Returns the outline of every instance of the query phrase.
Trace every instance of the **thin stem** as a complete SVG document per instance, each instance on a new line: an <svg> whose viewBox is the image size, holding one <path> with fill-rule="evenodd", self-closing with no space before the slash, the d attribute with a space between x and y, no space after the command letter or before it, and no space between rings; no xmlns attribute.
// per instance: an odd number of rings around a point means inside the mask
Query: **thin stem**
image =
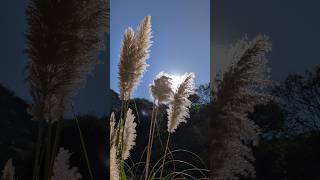
<svg viewBox="0 0 320 180"><path fill-rule="evenodd" d="M169 132L168 134L166 146L164 155L162 164L161 168L160 179L162 179L162 177L164 166L165 161L166 157L166 155L169 144L170 137L171 133Z"/></svg>
<svg viewBox="0 0 320 180"><path fill-rule="evenodd" d="M56 130L55 134L54 143L51 155L51 160L49 168L49 180L51 180L53 167L55 158L57 153L58 147L60 140L61 129L63 121L63 118L61 118L58 122L56 126Z"/></svg>
<svg viewBox="0 0 320 180"><path fill-rule="evenodd" d="M76 123L79 133L79 135L81 143L85 158L87 167L90 177L91 180L93 180L93 176L91 168L90 163L88 156L88 155L85 144L83 136L79 123L78 119L75 113L73 105L72 104L72 109Z"/></svg>
<svg viewBox="0 0 320 180"><path fill-rule="evenodd" d="M160 126L158 122L155 123L155 124L157 132L158 139L160 143L161 149L162 150L164 150L164 144L163 144L160 132Z"/></svg>
<svg viewBox="0 0 320 180"><path fill-rule="evenodd" d="M43 142L42 147L40 153L39 165L37 170L38 172L39 173L37 178L35 179L38 180L39 180L39 179L43 174L44 173L40 174L40 170L44 162L45 156L45 149L44 144Z"/></svg>
<svg viewBox="0 0 320 180"><path fill-rule="evenodd" d="M32 180L36 180L36 177L37 179L40 163L39 165L41 147L42 143L43 137L44 122L42 121L40 121L38 127L38 134L36 147L36 151L34 164L33 171L33 176Z"/></svg>
<svg viewBox="0 0 320 180"><path fill-rule="evenodd" d="M52 124L50 121L48 124L48 132L46 146L47 144L46 149L45 164L45 170L44 168L45 173L44 175L44 179L49 179L49 166L51 161L50 160L51 150L52 130Z"/></svg>
<svg viewBox="0 0 320 180"><path fill-rule="evenodd" d="M150 146L151 142L152 132L154 124L153 121L154 123L153 118L154 120L155 108L156 108L155 99L153 103L152 113L150 126L149 133L148 141L147 150L147 154L145 168L145 180L147 180L149 171L150 157L149 159L151 151Z"/></svg>
<svg viewBox="0 0 320 180"><path fill-rule="evenodd" d="M154 119L152 133L150 147L149 162L150 160L150 158L153 144L155 129L157 121L158 107L156 107Z"/></svg>
<svg viewBox="0 0 320 180"><path fill-rule="evenodd" d="M131 100L133 101L135 107L137 118L138 123L140 123L140 119L138 110L137 105L135 99Z"/></svg>
<svg viewBox="0 0 320 180"><path fill-rule="evenodd" d="M90 175L90 179L93 180L93 175L92 173L90 164L87 151L86 149L84 140L82 132L80 128L79 121L78 123L78 118L75 118L76 120L77 127L78 129L81 142L82 148L84 152L86 162L88 170Z"/></svg>
<svg viewBox="0 0 320 180"><path fill-rule="evenodd" d="M121 102L120 116L120 119L122 119L123 115L124 103L123 99Z"/></svg>

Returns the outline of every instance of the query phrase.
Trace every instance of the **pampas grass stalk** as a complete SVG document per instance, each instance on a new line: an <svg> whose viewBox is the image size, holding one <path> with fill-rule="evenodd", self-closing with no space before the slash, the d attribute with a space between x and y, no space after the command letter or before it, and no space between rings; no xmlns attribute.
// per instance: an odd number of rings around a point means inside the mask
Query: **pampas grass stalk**
<svg viewBox="0 0 320 180"><path fill-rule="evenodd" d="M255 178L255 171L253 163L255 160L252 150L253 147L258 145L261 129L253 120L248 117L249 113L253 112L256 105L263 104L276 100L270 93L274 83L270 78L270 71L268 64L267 53L272 50L272 43L269 37L264 35L259 35L251 40L246 36L230 46L226 57L232 62L227 68L220 78L217 79L216 86L216 90L211 107L211 128L217 129L209 134L211 135L210 150L211 179L237 179L239 175L248 178ZM224 163L227 161L236 163Z"/></svg>
<svg viewBox="0 0 320 180"><path fill-rule="evenodd" d="M47 135L46 144L45 164L44 177L49 177L50 171L50 159L52 151L51 143L52 139L52 125L50 122L48 125Z"/></svg>
<svg viewBox="0 0 320 180"><path fill-rule="evenodd" d="M174 94L173 99L169 104L169 107L167 111L168 115L168 132L170 133L174 133L178 126L182 123L187 123L186 118L189 118L189 108L191 105L191 101L188 99L190 95L194 93L194 77L195 77L193 73L186 73L186 74L182 76L181 85L180 83L178 87Z"/></svg>
<svg viewBox="0 0 320 180"><path fill-rule="evenodd" d="M149 136L147 148L147 154L145 168L145 180L149 179L148 178L149 169L153 143L155 128L157 120L158 105L162 103L166 103L172 99L173 92L172 87L172 80L171 76L162 72L160 72L156 77L153 82L150 86L150 93L154 99L152 114L150 125L149 134Z"/></svg>
<svg viewBox="0 0 320 180"><path fill-rule="evenodd" d="M27 45L26 52L29 56L29 60L27 65L28 75L27 79L31 90L33 101L28 110L34 120L47 122L49 129L55 123L63 120L64 113L68 111L73 97L76 94L77 90L85 85L86 76L99 61L97 59L97 52L104 48L103 38L108 24L108 4L107 0L70 0L66 1L54 0L32 0L26 11L28 26L28 30L26 33ZM40 122L39 129L39 136L37 144L34 168L33 179L39 178L39 169L43 169L45 176L43 179L50 179L48 169L53 156L49 153L57 151L51 148L51 137L47 137L46 161L44 170L39 161L41 146L43 139L42 131L44 126Z"/></svg>
<svg viewBox="0 0 320 180"><path fill-rule="evenodd" d="M103 39L103 33L105 30L107 20L105 18L106 0L94 0L89 2L85 0L78 1L74 0L64 1L32 0L27 10L28 30L26 34L27 42L27 46L26 51L29 57L27 68L28 72L28 80L34 101L30 106L29 111L35 120L44 120L50 123L57 122L63 115L70 105L71 99L75 94L78 89L84 86L86 80L86 76L98 62L97 57L97 52L104 48Z"/></svg>
<svg viewBox="0 0 320 180"><path fill-rule="evenodd" d="M12 159L9 159L6 163L2 172L1 180L15 180L15 167L13 166Z"/></svg>
<svg viewBox="0 0 320 180"><path fill-rule="evenodd" d="M31 179L35 180L37 175L38 175L40 167L39 168L39 163L40 159L41 149L43 139L44 123L46 123L42 121L40 122L39 123L38 128L38 132L36 144L36 150L34 163L33 172L33 178Z"/></svg>
<svg viewBox="0 0 320 180"><path fill-rule="evenodd" d="M169 145L170 137L171 133L174 133L180 123L187 123L186 118L189 118L189 108L191 105L191 101L188 99L190 95L194 93L194 81L195 75L192 73L187 73L182 76L181 81L181 82L178 86L175 92L174 93L172 101L169 103L169 107L167 111L168 115L168 135L163 160L160 173L160 179L162 178L164 166L165 165L166 155Z"/></svg>
<svg viewBox="0 0 320 180"><path fill-rule="evenodd" d="M131 168L125 170L125 162L130 156L130 151L135 144L136 134L136 129L135 117L129 107L129 104L134 91L138 85L142 76L146 69L147 65L146 61L149 57L149 49L151 45L151 29L150 16L146 16L138 28L136 33L130 26L124 33L121 49L119 66L119 97L121 101L120 117L117 123L113 112L110 119L110 180L125 180L129 178L134 178L135 176L132 172L135 165ZM192 104L188 99L190 95L194 93L194 73L187 73L181 77L181 82L175 91L174 89L171 75L161 72L156 77L150 87L150 93L154 99L153 104L149 130L148 144L142 154L141 160L146 150L147 152L144 168L144 180L154 179L160 170L160 179L162 179L163 169L165 165L166 156L169 149L170 135L174 133L180 123L186 122L186 120L189 116L189 108ZM167 109L168 115L168 135L164 155L149 172L154 135L156 129L158 109L160 104L168 104L169 108ZM202 171L201 169L194 168L185 170L187 171L197 170ZM127 177L126 172L131 172L132 177ZM181 176L187 175L193 177L184 172L180 172ZM175 173L166 175L166 177L174 176ZM178 161L173 160L168 162L173 163ZM159 169L155 170L156 166ZM169 154L173 157L172 153Z"/></svg>
<svg viewBox="0 0 320 180"><path fill-rule="evenodd" d="M49 172L52 173L52 169L54 164L54 160L57 153L60 140L60 135L62 127L62 121L58 121L56 126L55 133L54 141L51 154L51 158L50 158L51 160L49 168ZM51 174L49 174L49 177L51 177Z"/></svg>
<svg viewBox="0 0 320 180"><path fill-rule="evenodd" d="M136 135L136 124L134 121L135 117L132 112L133 111L129 108L128 108L124 117L125 119L126 120L121 120L121 118L119 123L124 122L125 122L124 127L124 128L119 129L118 126L123 124L119 124L116 128L115 125L115 116L113 112L110 119L110 178L113 179L117 179L118 177L121 179L126 179L125 175L124 164L124 160L128 159L130 155L130 151L133 147L135 145ZM118 175L114 174L111 175L111 173L118 173Z"/></svg>
<svg viewBox="0 0 320 180"><path fill-rule="evenodd" d="M135 138L135 128L134 117L130 108L129 110L129 103L133 92L138 85L142 76L146 69L147 65L146 61L149 57L149 49L151 45L151 16L146 16L141 23L138 28L136 33L130 26L126 31L124 35L121 47L120 60L118 67L119 67L119 79L120 99L122 100L120 120L118 130L116 136L115 142L116 151L119 151L117 155L120 165L119 170L120 179L126 179L124 167L124 162L129 156L129 150L133 147Z"/></svg>
<svg viewBox="0 0 320 180"><path fill-rule="evenodd" d="M149 168L150 164L150 156L152 148L151 147L151 137L152 139L151 135L153 130L154 120L153 121L155 114L155 99L153 102L152 113L150 121L149 134L147 148L146 146L147 152L145 166L145 170L144 168L145 174L145 180L148 179Z"/></svg>

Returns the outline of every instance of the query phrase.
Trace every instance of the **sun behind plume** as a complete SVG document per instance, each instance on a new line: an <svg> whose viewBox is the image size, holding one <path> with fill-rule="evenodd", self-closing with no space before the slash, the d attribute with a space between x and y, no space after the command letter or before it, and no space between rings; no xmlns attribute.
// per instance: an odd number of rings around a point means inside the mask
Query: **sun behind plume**
<svg viewBox="0 0 320 180"><path fill-rule="evenodd" d="M150 86L150 92L152 96L157 102L158 104L167 102L171 100L173 95L173 91L172 87L173 83L172 82L173 78L169 75L163 72L160 72L153 81L152 85L151 83Z"/></svg>
<svg viewBox="0 0 320 180"><path fill-rule="evenodd" d="M189 116L189 108L191 105L191 101L188 99L190 95L194 93L194 81L195 75L192 73L185 73L181 78L181 82L177 87L175 91L173 96L173 100L169 103L169 107L167 111L168 115L168 132L173 133L177 128L180 123L187 122L186 120Z"/></svg>
<svg viewBox="0 0 320 180"><path fill-rule="evenodd" d="M177 89L179 85L182 81L183 80L181 75L171 75L171 80L172 78L171 82L172 84L172 88L174 91L177 90Z"/></svg>

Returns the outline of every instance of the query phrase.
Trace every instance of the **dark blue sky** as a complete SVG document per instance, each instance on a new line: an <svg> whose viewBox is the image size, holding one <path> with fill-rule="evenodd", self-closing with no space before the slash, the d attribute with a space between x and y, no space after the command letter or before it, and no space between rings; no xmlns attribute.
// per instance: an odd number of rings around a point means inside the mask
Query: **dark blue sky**
<svg viewBox="0 0 320 180"><path fill-rule="evenodd" d="M28 2L27 0L2 0L0 7L0 20L1 24L0 29L0 58L1 63L0 68L0 83L8 87L16 93L19 97L29 98L29 93L27 90L26 85L24 81L25 77L25 71L24 71L26 59L26 55L23 53L25 45L24 44L24 36L26 25L25 17L24 12Z"/></svg>
<svg viewBox="0 0 320 180"><path fill-rule="evenodd" d="M265 34L271 37L273 44L273 50L269 55L270 65L272 69L272 78L276 80L283 80L289 73L303 73L306 69L311 70L316 65L320 65L319 53L320 49L320 25L319 21L320 13L319 9L320 5L320 1L313 0L309 1L289 0L291 1L271 0L243 0L239 1L235 0L211 0L211 26L212 34L211 38L212 46L225 46L234 41L241 38L246 32L249 38L261 33Z"/></svg>
<svg viewBox="0 0 320 180"><path fill-rule="evenodd" d="M209 82L210 46L210 0L118 0L111 0L111 61L111 88L118 91L117 66L119 59L120 47L123 34L128 26L137 27L145 15L152 15L153 44L148 62L149 66L142 80L142 82L136 91L135 96L139 97L150 98L148 86L159 71L164 71L168 73L180 75L186 72L194 72L196 76L195 81L197 85Z"/></svg>

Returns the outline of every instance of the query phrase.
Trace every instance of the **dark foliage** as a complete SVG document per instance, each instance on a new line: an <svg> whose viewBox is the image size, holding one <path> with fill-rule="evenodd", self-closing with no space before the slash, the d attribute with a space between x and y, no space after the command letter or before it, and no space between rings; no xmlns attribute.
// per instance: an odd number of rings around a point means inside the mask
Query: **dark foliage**
<svg viewBox="0 0 320 180"><path fill-rule="evenodd" d="M320 65L312 71L308 71L303 75L293 74L288 76L285 81L276 88L274 92L279 98L282 108L285 110L287 118L286 126L288 133L293 134L302 133L312 131L320 131Z"/></svg>
<svg viewBox="0 0 320 180"><path fill-rule="evenodd" d="M23 100L15 96L11 91L0 85L0 169L2 169L5 163L9 158L13 158L13 163L16 168L16 176L20 179L31 179L37 131L37 123L31 120L31 117L26 110L28 106ZM79 117L80 124L85 140L93 173L95 179L107 179L107 171L106 171L108 159L107 160L108 150L108 132L106 124L106 117L100 118L88 115ZM71 156L71 165L79 167L84 179L88 179L89 178L81 146L77 127L74 120L65 120L60 142L60 146L69 150L73 153Z"/></svg>
<svg viewBox="0 0 320 180"><path fill-rule="evenodd" d="M270 103L262 105L258 105L254 107L254 111L251 113L249 113L248 117L254 121L261 129L262 133L262 137L268 138L269 139L280 135L284 133L285 133L285 122L286 118L285 113L281 107L280 105L275 102L270 102Z"/></svg>
<svg viewBox="0 0 320 180"><path fill-rule="evenodd" d="M107 179L107 175L108 155L108 142L109 136L108 130L106 125L107 119L106 117L100 118L90 115L87 115L79 117L79 121L81 129L83 133L84 141L85 141L91 167L93 174L94 179ZM85 157L81 145L78 129L74 120L70 120L65 122L61 136L61 141L60 146L65 148L69 150L73 153L71 156L71 165L79 167L79 172L83 175L83 179L90 179L85 161Z"/></svg>
<svg viewBox="0 0 320 180"><path fill-rule="evenodd" d="M257 180L281 180L285 179L292 180L299 180L303 179L312 180L319 180L318 172L320 159L320 133L315 131L294 136L287 137L274 135L284 131L283 126L285 118L285 114L277 104L272 103L271 104L255 106L255 111L249 117L256 122L261 127L266 138L262 138L259 145L254 150L254 155L256 159L255 165ZM34 142L36 138L37 126L30 118L26 111L27 105L23 100L16 96L9 90L0 85L0 156L0 166L2 167L9 158L13 158L14 163L19 179L30 179L32 170ZM93 168L94 178L99 179L107 179L108 165L108 134L107 123L108 117L100 118L92 116L81 116L79 119L89 154L90 161ZM209 120L205 118L209 111L207 105L202 105L201 108L191 108L191 116L187 124L183 124L179 130L174 135L170 145L171 149L183 148L197 154L208 164L208 143L211 139L205 134L209 133L208 126ZM138 118L138 134L137 144L132 151L132 161L139 162L143 149L147 144L149 121L152 109L152 103L144 99L135 99L135 103L131 103L131 107ZM88 177L86 166L80 143L78 132L74 121L68 120L64 126L61 138L61 146L66 148L73 152L71 159L72 166L78 166L85 179ZM159 115L160 136L163 141L166 137L166 117L165 106L160 108ZM152 163L158 160L159 156L163 151L156 136L152 158ZM175 159L182 159L195 164L200 165L194 158L187 157L187 155L182 153L177 153ZM114 92L114 100L119 96ZM140 111L136 112L135 104ZM185 167L175 167L183 169Z"/></svg>
<svg viewBox="0 0 320 180"><path fill-rule="evenodd" d="M259 180L281 180L285 179L292 180L319 180L319 173L320 165L319 167L320 155L319 156L320 148L320 133L313 133L311 134L306 134L288 138L284 139L274 139L270 141L262 141L258 147L254 151L256 159L256 164L255 164L257 176L256 179Z"/></svg>
<svg viewBox="0 0 320 180"><path fill-rule="evenodd" d="M9 90L1 85L0 86L0 156L0 164L1 170L5 163L9 158L13 158L14 164L19 177L29 177L32 171L31 164L26 166L26 162L32 163L33 159L33 149L35 145L37 125L32 121L26 110L28 105L24 101L18 97L14 95L14 93Z"/></svg>

